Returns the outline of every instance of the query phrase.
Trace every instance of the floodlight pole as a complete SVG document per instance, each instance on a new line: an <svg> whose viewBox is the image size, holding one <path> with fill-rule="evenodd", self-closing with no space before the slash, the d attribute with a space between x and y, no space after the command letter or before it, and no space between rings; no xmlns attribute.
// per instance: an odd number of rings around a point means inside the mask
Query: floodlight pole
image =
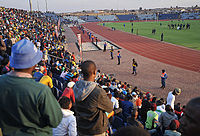
<svg viewBox="0 0 200 136"><path fill-rule="evenodd" d="M30 10L31 13L32 11L32 0L29 0Z"/></svg>
<svg viewBox="0 0 200 136"><path fill-rule="evenodd" d="M47 2L47 0L45 0L46 6L46 13L48 11Z"/></svg>
<svg viewBox="0 0 200 136"><path fill-rule="evenodd" d="M38 0L37 1L37 6L39 12L39 4Z"/></svg>

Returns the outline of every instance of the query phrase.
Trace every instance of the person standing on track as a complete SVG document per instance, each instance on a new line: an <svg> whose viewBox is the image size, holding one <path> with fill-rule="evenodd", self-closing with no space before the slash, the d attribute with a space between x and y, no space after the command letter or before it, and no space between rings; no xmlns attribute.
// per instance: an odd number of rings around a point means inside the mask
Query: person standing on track
<svg viewBox="0 0 200 136"><path fill-rule="evenodd" d="M164 71L166 70L162 70L161 78L161 82L162 86L160 88L164 89L165 87L165 82L168 77L166 72Z"/></svg>
<svg viewBox="0 0 200 136"><path fill-rule="evenodd" d="M106 52L107 43L105 42L104 44L104 48L103 52Z"/></svg>
<svg viewBox="0 0 200 136"><path fill-rule="evenodd" d="M110 54L111 55L111 59L113 59L113 54L114 50L112 45L111 47Z"/></svg>
<svg viewBox="0 0 200 136"><path fill-rule="evenodd" d="M131 74L134 74L136 76L137 75L136 68L138 65L136 61L135 60L134 58L132 63L133 69L133 73Z"/></svg>
<svg viewBox="0 0 200 136"><path fill-rule="evenodd" d="M96 46L98 42L98 38L96 36Z"/></svg>
<svg viewBox="0 0 200 136"><path fill-rule="evenodd" d="M119 50L117 54L118 61L118 65L120 65L120 61L121 57L120 52Z"/></svg>

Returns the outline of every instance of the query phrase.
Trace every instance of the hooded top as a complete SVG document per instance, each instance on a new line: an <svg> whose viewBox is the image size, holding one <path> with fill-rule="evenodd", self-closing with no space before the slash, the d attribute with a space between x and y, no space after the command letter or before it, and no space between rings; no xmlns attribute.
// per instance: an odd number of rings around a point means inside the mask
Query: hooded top
<svg viewBox="0 0 200 136"><path fill-rule="evenodd" d="M159 122L162 123L160 124L166 128L170 125L171 121L175 119L177 120L178 119L176 114L173 112L165 112L161 113L161 114L159 118Z"/></svg>
<svg viewBox="0 0 200 136"><path fill-rule="evenodd" d="M60 135L65 136L63 135L73 136L77 135L76 120L75 116L73 114L75 113L70 110L66 109L61 109L63 114L63 116L62 120L58 126L56 127L58 128L53 128L53 136L62 136Z"/></svg>
<svg viewBox="0 0 200 136"><path fill-rule="evenodd" d="M85 100L88 96L94 89L97 85L95 82L81 80L77 82L76 83L73 88L75 96L76 101L81 101Z"/></svg>
<svg viewBox="0 0 200 136"><path fill-rule="evenodd" d="M75 96L75 107L77 115L77 125L78 131L80 134L89 135L95 135L104 133L107 130L108 126L108 119L105 113L106 112L110 113L113 109L113 106L111 101L108 97L105 91L94 82L79 80L81 81L77 81L73 88Z"/></svg>

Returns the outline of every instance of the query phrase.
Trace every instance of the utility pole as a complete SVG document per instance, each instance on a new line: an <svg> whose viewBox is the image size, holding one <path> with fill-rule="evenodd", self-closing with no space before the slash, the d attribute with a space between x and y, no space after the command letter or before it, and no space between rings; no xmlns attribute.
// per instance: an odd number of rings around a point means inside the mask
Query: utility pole
<svg viewBox="0 0 200 136"><path fill-rule="evenodd" d="M47 4L47 0L45 0L46 4L46 13L48 11Z"/></svg>
<svg viewBox="0 0 200 136"><path fill-rule="evenodd" d="M39 4L38 0L37 1L37 6L39 12Z"/></svg>
<svg viewBox="0 0 200 136"><path fill-rule="evenodd" d="M29 0L30 10L31 13L32 11L32 0Z"/></svg>

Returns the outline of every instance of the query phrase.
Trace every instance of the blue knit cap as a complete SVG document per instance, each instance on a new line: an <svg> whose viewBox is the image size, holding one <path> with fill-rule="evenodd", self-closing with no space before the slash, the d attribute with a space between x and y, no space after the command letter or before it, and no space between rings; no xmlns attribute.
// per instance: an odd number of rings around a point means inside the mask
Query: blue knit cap
<svg viewBox="0 0 200 136"><path fill-rule="evenodd" d="M10 58L10 66L16 69L24 69L29 68L35 65L41 61L42 57L42 52L38 50L32 42L26 39L23 39L19 41L12 47L12 50Z"/></svg>

